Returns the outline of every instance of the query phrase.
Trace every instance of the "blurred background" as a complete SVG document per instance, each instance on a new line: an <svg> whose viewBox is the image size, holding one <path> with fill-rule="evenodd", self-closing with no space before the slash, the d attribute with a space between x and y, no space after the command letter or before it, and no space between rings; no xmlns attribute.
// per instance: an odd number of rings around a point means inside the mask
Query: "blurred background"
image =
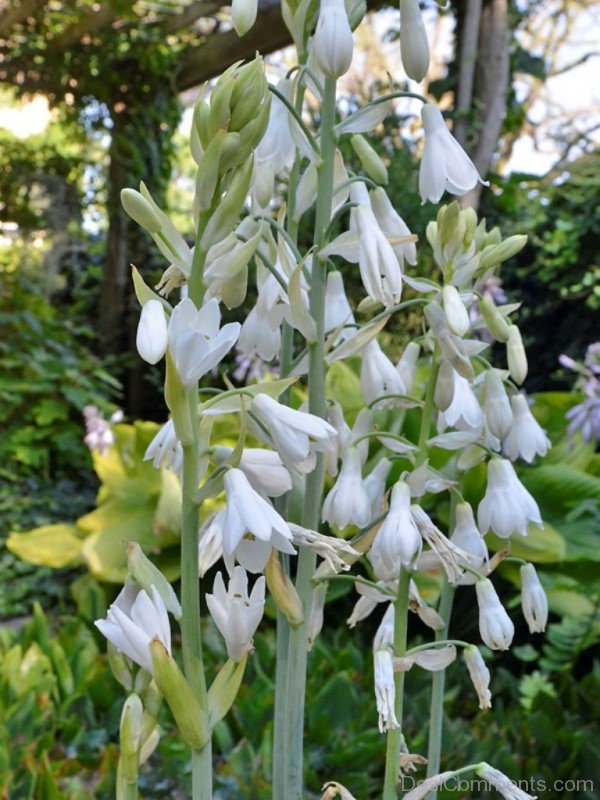
<svg viewBox="0 0 600 800"><path fill-rule="evenodd" d="M186 146L193 102L235 60L266 54L269 76L275 82L293 63L288 34L273 0L261 1L256 26L240 40L230 28L228 7L215 0L108 0L4 0L0 5L0 792L1 798L112 798L120 698L90 621L103 614L124 574L123 540L137 538L176 581L178 484L140 459L165 414L161 368L143 365L133 348L138 311L130 280L132 262L153 285L168 265L120 209L120 190L143 181L186 236L190 236L193 163ZM554 788L536 792L543 798L597 798L600 779L598 748L600 605L600 343L600 99L598 88L600 9L588 0L459 0L442 8L429 0L423 4L434 58L427 81L417 90L435 98L491 188L468 198L489 227L529 235L528 246L502 269L502 281L485 287L500 302L522 301L519 316L531 367L525 388L536 400L535 412L556 446L544 460L519 474L541 505L547 529L518 547L538 566L552 605L548 636L531 637L519 615L517 577L507 566L499 584L517 619L517 648L492 659L494 711L481 714L461 665L450 668L445 751L449 762L485 758L517 779L538 775ZM328 779L342 780L360 800L376 797L383 767L383 742L376 729L369 648L379 613L351 633L341 629L353 606L354 595L345 589L328 609L327 627L312 653L308 709L308 798ZM274 644L272 626L265 626L237 710L218 727L218 798L267 798L269 783ZM370 140L388 165L390 198L421 241L419 269L426 276L435 272L423 231L438 209L419 205L416 170L422 144L417 102L397 101L392 114ZM411 89L399 61L398 10L375 1L356 36L357 66L341 81L341 110L346 113L393 86ZM187 759L165 717L164 736L142 784L143 798L186 797ZM408 736L416 753L426 749L429 677L409 674ZM355 372L335 368L329 386L351 419L362 402ZM396 355L421 322L413 312L388 325L385 344ZM457 597L462 637L477 641L477 622L467 589ZM240 382L257 367L232 357L226 368ZM206 634L215 664L224 656L218 637L209 627ZM476 471L467 492L475 503L483 491L483 476ZM350 296L360 297L359 280L347 269ZM428 634L417 621L410 631L416 643ZM434 602L438 586L422 587L426 598ZM447 510L431 501L433 511L442 521ZM310 212L300 234L310 236Z"/></svg>

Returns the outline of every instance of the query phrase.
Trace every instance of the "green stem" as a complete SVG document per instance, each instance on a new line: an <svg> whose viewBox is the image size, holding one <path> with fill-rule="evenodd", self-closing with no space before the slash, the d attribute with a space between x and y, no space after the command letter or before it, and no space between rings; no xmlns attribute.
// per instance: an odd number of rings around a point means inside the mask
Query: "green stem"
<svg viewBox="0 0 600 800"><path fill-rule="evenodd" d="M394 676L395 690L395 714L400 727L388 730L387 739L383 800L397 800L397 788L402 741L402 729L404 686L404 672L396 672ZM410 573L402 567L399 579L397 596L394 605L394 649L397 656L401 657L406 654Z"/></svg>
<svg viewBox="0 0 600 800"><path fill-rule="evenodd" d="M445 685L445 669L433 672L430 712L427 777L430 777L438 773L440 769ZM444 628L436 632L436 643L447 639L454 594L454 587L444 578L438 611L444 623ZM437 790L433 790L430 794L428 800L437 800Z"/></svg>
<svg viewBox="0 0 600 800"><path fill-rule="evenodd" d="M296 580L296 589L303 604L304 622L290 631L288 666L286 722L286 757L283 800L300 800L303 796L303 738L307 653L307 629L313 593L312 577L316 564L316 555L308 548L300 548ZM321 417L326 415L325 365L325 292L328 261L317 256L313 260L312 276L310 288L310 312L316 327L316 341L309 346L309 377L308 382L309 412ZM326 77L323 98L321 129L322 162L319 167L317 203L314 240L318 251L324 246L326 231L331 215L334 176L335 138L334 127L335 119L336 81ZM304 514L302 524L312 530L319 527L323 486L323 455L318 454L316 466L306 479Z"/></svg>

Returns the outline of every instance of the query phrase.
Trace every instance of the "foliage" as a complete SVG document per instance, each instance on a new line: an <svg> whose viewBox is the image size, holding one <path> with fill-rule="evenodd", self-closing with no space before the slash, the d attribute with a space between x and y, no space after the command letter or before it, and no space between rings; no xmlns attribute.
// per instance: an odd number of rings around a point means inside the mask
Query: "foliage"
<svg viewBox="0 0 600 800"><path fill-rule="evenodd" d="M4 272L0 301L0 324L4 333L0 342L0 413L4 427L0 445L1 473L8 477L35 472L39 475L59 477L66 475L75 476L90 466L90 457L83 440L82 409L91 403L107 411L110 397L118 390L118 384L103 365L80 341L88 336L88 332L61 318L33 285L22 276Z"/></svg>

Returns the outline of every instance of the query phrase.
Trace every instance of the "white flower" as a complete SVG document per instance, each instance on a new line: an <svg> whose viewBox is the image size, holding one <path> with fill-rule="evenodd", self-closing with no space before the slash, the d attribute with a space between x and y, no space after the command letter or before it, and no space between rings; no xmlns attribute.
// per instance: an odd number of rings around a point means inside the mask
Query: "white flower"
<svg viewBox="0 0 600 800"><path fill-rule="evenodd" d="M446 126L440 110L432 104L424 104L421 113L425 135L425 141L419 174L419 189L423 203L427 200L434 203L439 202L445 190L456 195L463 195L475 187L478 181L485 184L473 163L452 135Z"/></svg>
<svg viewBox="0 0 600 800"><path fill-rule="evenodd" d="M374 653L374 669L376 704L379 717L379 729L381 733L400 726L395 713L395 688L392 656L389 650L383 649Z"/></svg>
<svg viewBox="0 0 600 800"><path fill-rule="evenodd" d="M489 579L479 579L475 585L479 611L479 627L482 640L491 650L508 650L514 635L514 625L500 601L492 583Z"/></svg>
<svg viewBox="0 0 600 800"><path fill-rule="evenodd" d="M279 324L272 328L265 319L259 319L256 306L251 309L242 326L237 344L238 351L246 357L251 359L255 354L262 360L268 362L276 358L279 354L281 343L281 334Z"/></svg>
<svg viewBox="0 0 600 800"><path fill-rule="evenodd" d="M267 434L281 457L284 464L290 468L309 473L314 466L316 459L316 452L330 452L334 450L334 442L337 432L334 427L319 417L284 406L264 393L259 393L251 400L250 409L264 425Z"/></svg>
<svg viewBox="0 0 600 800"><path fill-rule="evenodd" d="M408 77L418 82L422 81L426 74L429 66L429 45L426 31L419 6L418 0L400 0L400 42L401 60Z"/></svg>
<svg viewBox="0 0 600 800"><path fill-rule="evenodd" d="M513 415L507 394L501 377L498 371L494 369L487 369L485 376L485 404L484 402L486 424L492 434L496 437L501 440L505 438L511 429L513 421Z"/></svg>
<svg viewBox="0 0 600 800"><path fill-rule="evenodd" d="M473 511L470 505L465 502L459 502L455 510L455 525L450 539L452 543L474 557L472 564L475 568L480 568L489 559L487 547L475 523ZM472 573L467 572L459 582L460 585L473 585L477 579Z"/></svg>
<svg viewBox="0 0 600 800"><path fill-rule="evenodd" d="M144 455L144 460L152 460L155 468L163 467L171 470L177 475L181 474L183 466L183 449L181 444L177 438L173 422L171 418L161 427L149 445Z"/></svg>
<svg viewBox="0 0 600 800"><path fill-rule="evenodd" d="M420 353L420 346L415 342L409 342L403 352L401 357L396 366L397 371L405 388L406 393L410 394L414 387L417 366Z"/></svg>
<svg viewBox="0 0 600 800"><path fill-rule="evenodd" d="M529 563L521 566L520 571L522 586L522 593L521 602L524 615L531 633L539 633L545 631L548 618L548 601L545 593L533 564Z"/></svg>
<svg viewBox="0 0 600 800"><path fill-rule="evenodd" d="M253 573L263 571L273 547L285 553L292 554L296 552L291 544L292 534L286 522L264 498L253 489L243 472L239 469L229 469L224 477L227 506L223 526L223 552L226 557L235 556L240 564Z"/></svg>
<svg viewBox="0 0 600 800"><path fill-rule="evenodd" d="M386 649L393 646L394 636L395 616L394 605L390 601L379 625L374 638L373 647L374 653L382 649Z"/></svg>
<svg viewBox="0 0 600 800"><path fill-rule="evenodd" d="M218 301L214 298L210 300L199 310L189 298L183 298L173 311L168 328L169 348L182 384L188 389L194 386L201 377L218 365L237 340L239 335L241 326L237 322L229 323L219 330L220 314Z"/></svg>
<svg viewBox="0 0 600 800"><path fill-rule="evenodd" d="M198 562L199 560L199 576L202 578L211 567L221 558L222 553L223 526L225 519L226 509L223 508L208 518L201 527L199 531Z"/></svg>
<svg viewBox="0 0 600 800"><path fill-rule="evenodd" d="M271 177L291 167L294 161L296 149L291 133L289 112L283 102L276 96L272 96L269 122L264 136L255 151L256 167L253 178L253 184L256 185L257 178L269 165L272 169ZM292 80L283 77L277 84L277 89L289 100L292 89ZM268 203L260 203L264 208ZM270 192L272 196L272 187Z"/></svg>
<svg viewBox="0 0 600 800"><path fill-rule="evenodd" d="M343 458L339 476L335 484L329 492L323 504L322 519L332 525L336 525L341 529L351 524L362 528L369 522L371 513L371 503L362 478L362 464L359 452L355 447L349 447L346 451Z"/></svg>
<svg viewBox="0 0 600 800"><path fill-rule="evenodd" d="M165 311L161 302L151 298L143 305L137 330L136 339L136 345L138 352L142 359L151 364L156 364L165 354L168 343L168 329Z"/></svg>
<svg viewBox="0 0 600 800"><path fill-rule="evenodd" d="M327 455L326 465L328 474L333 477L338 474L338 461L346 448L352 439L352 432L345 420L342 408L338 402L334 401L328 405L326 415L327 422L331 424L336 431L336 435L333 441L333 449Z"/></svg>
<svg viewBox="0 0 600 800"><path fill-rule="evenodd" d="M402 566L409 567L413 564L422 547L422 539L411 512L410 495L410 487L403 481L398 481L392 489L388 514L377 532L370 551L369 556L378 580L390 581L398 578Z"/></svg>
<svg viewBox="0 0 600 800"><path fill-rule="evenodd" d="M248 32L252 27L256 20L258 4L258 0L232 0L231 9L232 24L238 36L242 36Z"/></svg>
<svg viewBox="0 0 600 800"><path fill-rule="evenodd" d="M319 69L326 75L333 78L339 78L347 72L351 64L353 52L353 37L345 6L344 0L321 0L318 20L316 29L312 43L312 47Z"/></svg>
<svg viewBox="0 0 600 800"><path fill-rule="evenodd" d="M149 594L134 584L126 584L114 602L108 610L106 619L96 620L94 624L109 641L120 651L152 675L153 670L150 649L150 642L156 638L160 640L167 651L171 653L171 633L167 610L160 595L153 585Z"/></svg>
<svg viewBox="0 0 600 800"><path fill-rule="evenodd" d="M225 641L229 658L238 661L252 649L252 638L263 616L265 599L265 577L261 576L257 579L249 596L248 591L248 576L243 566L236 566L230 578L228 590L226 590L222 575L217 573L213 586L213 593L206 595L207 604L211 615Z"/></svg>
<svg viewBox="0 0 600 800"><path fill-rule="evenodd" d="M261 448L244 448L240 461L239 468L243 471L251 485L255 490L268 497L278 497L284 494L292 488L292 481L288 470L284 467L278 452ZM214 457L217 464L224 463L232 451L232 448L217 445L214 449Z"/></svg>
<svg viewBox="0 0 600 800"><path fill-rule="evenodd" d="M534 417L529 408L526 397L521 394L510 397L510 403L512 410L512 426L503 444L503 453L512 461L522 458L529 463L533 462L536 455L545 456L552 444L546 434Z"/></svg>
<svg viewBox="0 0 600 800"><path fill-rule="evenodd" d="M477 770L477 775L488 782L507 800L536 800L536 798L530 795L521 789L503 773L482 761Z"/></svg>
<svg viewBox="0 0 600 800"><path fill-rule="evenodd" d="M412 236L411 232L406 224L394 208L386 192L381 186L370 192L370 200L372 211L379 226L384 235L389 239L401 267L405 261L413 266L417 263L416 245L414 241L393 243L393 239Z"/></svg>
<svg viewBox="0 0 600 800"><path fill-rule="evenodd" d="M469 329L470 325L469 315L458 291L455 286L449 284L444 286L441 293L444 312L447 324L450 331L456 335L461 337L465 335Z"/></svg>
<svg viewBox="0 0 600 800"><path fill-rule="evenodd" d="M393 398L386 402L385 397L391 395L406 395L406 389L398 371L389 359L383 352L378 342L374 339L363 349L362 358L360 380L362 392L366 403L370 405L377 399L381 399L377 407L395 406Z"/></svg>
<svg viewBox="0 0 600 800"><path fill-rule="evenodd" d="M480 710L486 710L491 708L491 693L489 689L490 679L490 673L481 655L479 648L473 645L468 645L463 652L463 656L466 664L473 684L478 696Z"/></svg>
<svg viewBox="0 0 600 800"><path fill-rule="evenodd" d="M488 478L486 492L478 508L478 526L483 535L491 528L495 534L502 538L507 538L513 533L518 533L525 536L528 530L528 523L532 522L542 529L543 525L538 506L531 495L520 482L510 461L498 458L492 458L488 465Z"/></svg>
<svg viewBox="0 0 600 800"><path fill-rule="evenodd" d="M328 333L344 326L333 344L335 345L355 334L356 330L354 326L355 319L344 289L343 278L339 271L331 271L327 277L325 300L325 331Z"/></svg>
<svg viewBox="0 0 600 800"><path fill-rule="evenodd" d="M459 374L456 370L452 370L453 390L451 404L438 416L438 429L442 430L447 426L455 427L461 429L465 427L470 430L478 430L482 426L484 417L481 407L474 393L468 380Z"/></svg>
<svg viewBox="0 0 600 800"><path fill-rule="evenodd" d="M402 290L402 274L401 267L395 252L379 225L371 208L361 204L351 210L351 227L356 230L356 235L358 239L358 260L361 277L365 290L370 297L388 307L400 301Z"/></svg>
<svg viewBox="0 0 600 800"><path fill-rule="evenodd" d="M391 470L392 464L387 458L381 458L371 472L365 479L363 484L369 498L371 510L370 516L374 517L380 514L382 510L387 478Z"/></svg>

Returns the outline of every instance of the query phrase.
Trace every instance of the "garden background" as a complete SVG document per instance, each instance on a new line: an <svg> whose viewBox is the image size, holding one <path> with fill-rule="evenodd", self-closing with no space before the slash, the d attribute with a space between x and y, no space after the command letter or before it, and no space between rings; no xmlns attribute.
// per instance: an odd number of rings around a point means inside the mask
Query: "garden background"
<svg viewBox="0 0 600 800"><path fill-rule="evenodd" d="M173 475L141 461L145 448L165 416L160 369L141 365L133 347L137 317L129 266L134 262L149 284L158 281L164 266L152 252L150 238L130 224L120 207L120 190L144 180L189 235L193 172L185 146L190 107L204 84L235 60L267 52L272 79L285 72L287 35L277 5L265 0L254 28L241 40L230 30L227 7L211 0L192 2L23 0L0 5L0 723L0 796L8 800L112 798L121 700L92 620L102 616L124 574L126 540L135 539L148 548L170 579L177 579L178 484ZM446 699L445 756L490 761L513 777L546 782L541 798L596 798L600 780L600 649L600 369L599 260L600 204L599 103L594 104L592 70L599 65L593 36L600 14L587 0L543 0L539 3L498 0L460 0L447 8L424 4L437 59L426 91L445 107L456 136L491 182L491 190L469 199L491 226L501 224L503 234L528 233L529 245L503 268L503 284L488 287L498 297L517 289L523 301L519 321L531 363L525 389L536 396L535 413L555 444L548 456L519 474L538 501L547 527L513 549L536 564L550 599L551 621L546 635L531 636L517 615L516 648L492 657L494 718L482 713L459 664ZM350 633L338 630L352 610L354 595L344 584L326 610L326 625L310 656L307 732L309 797L318 797L323 781L339 774L361 800L373 797L383 771L382 744L375 722L370 646L376 623L369 619ZM269 797L275 643L268 624L257 638L247 681L232 713L216 729L217 798ZM342 81L349 110L390 83L406 83L397 54L398 12L374 5L370 23L357 38L364 66ZM390 199L421 237L436 208L415 205L410 105L401 102L371 141L388 165ZM161 743L140 783L142 798L186 798L187 754L164 718ZM410 672L407 723L415 750L426 741L429 682ZM350 419L362 403L358 376L341 366L330 371L331 388ZM385 343L394 355L421 322L413 311L388 326ZM456 615L476 633L477 614L459 590ZM238 383L251 378L258 367L230 357L229 374ZM208 648L215 668L224 660L223 645L206 620ZM518 578L508 564L499 570L507 595ZM476 502L484 489L476 473L466 491ZM567 413L579 405L585 429L571 425ZM424 634L416 621L408 631L415 645ZM383 50L374 43L383 29L388 42ZM423 261L422 272L433 276L435 266ZM423 587L432 599L438 587Z"/></svg>

